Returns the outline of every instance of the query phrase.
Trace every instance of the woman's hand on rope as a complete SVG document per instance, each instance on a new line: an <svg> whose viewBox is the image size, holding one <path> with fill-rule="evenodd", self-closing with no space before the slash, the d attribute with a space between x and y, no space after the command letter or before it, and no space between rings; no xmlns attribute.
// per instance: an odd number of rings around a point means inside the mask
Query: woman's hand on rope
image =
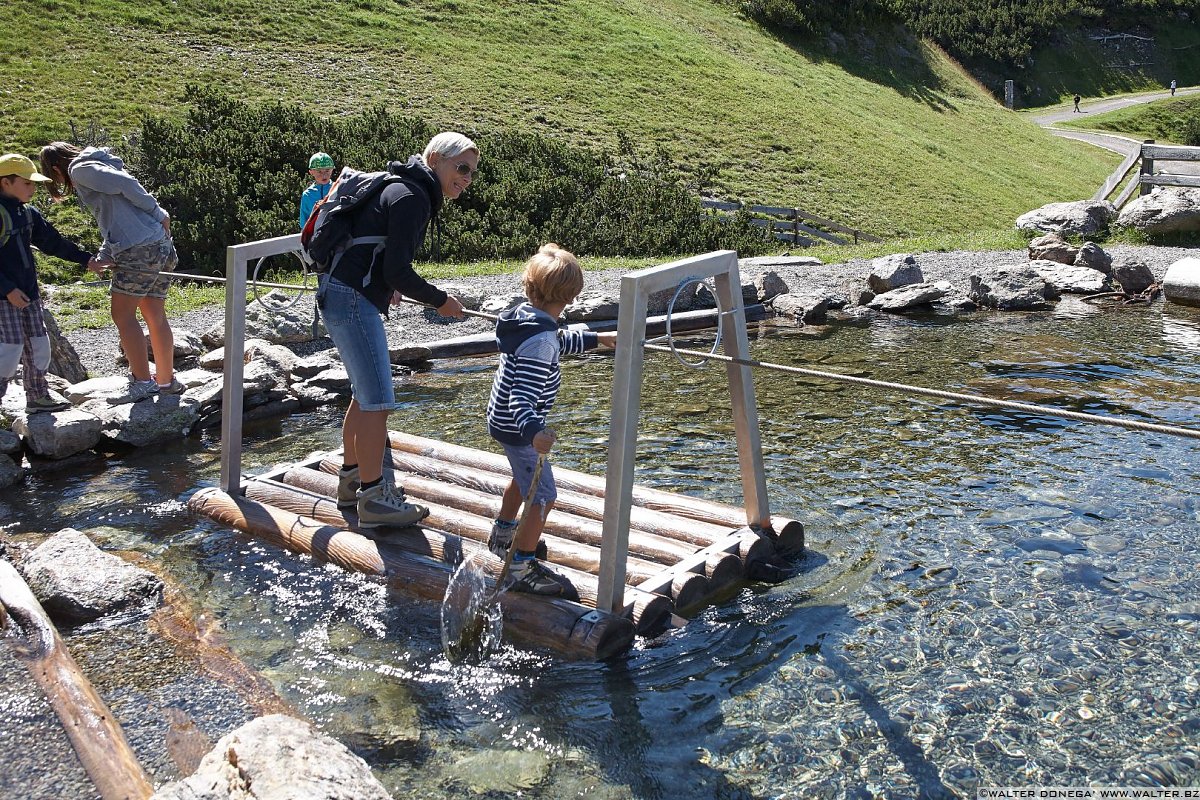
<svg viewBox="0 0 1200 800"><path fill-rule="evenodd" d="M534 435L531 445L537 453L548 454L551 450L556 440L556 436L552 428L546 428Z"/></svg>
<svg viewBox="0 0 1200 800"><path fill-rule="evenodd" d="M460 319L464 317L463 306L457 297L448 294L447 301L436 309L437 313L442 316L456 318Z"/></svg>

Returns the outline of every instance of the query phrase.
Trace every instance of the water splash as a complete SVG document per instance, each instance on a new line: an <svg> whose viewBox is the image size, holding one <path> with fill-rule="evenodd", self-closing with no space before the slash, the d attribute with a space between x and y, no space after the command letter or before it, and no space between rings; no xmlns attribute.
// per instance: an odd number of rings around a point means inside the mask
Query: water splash
<svg viewBox="0 0 1200 800"><path fill-rule="evenodd" d="M482 560L485 556L473 554L461 562L449 580L441 608L441 637L443 650L448 660L454 663L465 662L477 665L487 660L502 639L503 622L500 606L495 600Z"/></svg>

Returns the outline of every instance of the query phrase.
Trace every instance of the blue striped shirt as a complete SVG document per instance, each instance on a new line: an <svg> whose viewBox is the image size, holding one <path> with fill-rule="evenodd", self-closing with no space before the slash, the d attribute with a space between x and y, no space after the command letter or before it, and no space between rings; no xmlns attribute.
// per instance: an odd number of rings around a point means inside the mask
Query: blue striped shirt
<svg viewBox="0 0 1200 800"><path fill-rule="evenodd" d="M546 428L546 418L554 403L561 383L560 355L579 354L598 346L598 334L588 331L559 329L556 321L545 312L526 302L501 314L496 333L500 357L487 409L488 431L499 442L515 445L529 445L536 434Z"/></svg>

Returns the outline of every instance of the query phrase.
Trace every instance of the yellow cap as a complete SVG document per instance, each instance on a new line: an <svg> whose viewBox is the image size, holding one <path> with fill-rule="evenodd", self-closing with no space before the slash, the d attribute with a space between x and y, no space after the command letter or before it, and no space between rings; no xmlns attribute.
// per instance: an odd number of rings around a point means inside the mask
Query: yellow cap
<svg viewBox="0 0 1200 800"><path fill-rule="evenodd" d="M36 171L36 166L32 160L19 154L11 153L0 156L0 178L15 175L29 180L45 182L52 180Z"/></svg>

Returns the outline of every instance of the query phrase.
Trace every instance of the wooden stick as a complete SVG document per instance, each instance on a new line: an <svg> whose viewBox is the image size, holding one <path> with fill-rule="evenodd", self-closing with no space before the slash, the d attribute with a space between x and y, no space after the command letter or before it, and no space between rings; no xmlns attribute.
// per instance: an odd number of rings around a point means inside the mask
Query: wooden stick
<svg viewBox="0 0 1200 800"><path fill-rule="evenodd" d="M143 800L150 797L154 790L148 775L141 767L119 724L66 648L53 624L24 580L11 564L0 559L0 603L26 634L26 640L18 645L16 640L12 641L15 654L24 663L56 712L81 763L103 800Z"/></svg>

